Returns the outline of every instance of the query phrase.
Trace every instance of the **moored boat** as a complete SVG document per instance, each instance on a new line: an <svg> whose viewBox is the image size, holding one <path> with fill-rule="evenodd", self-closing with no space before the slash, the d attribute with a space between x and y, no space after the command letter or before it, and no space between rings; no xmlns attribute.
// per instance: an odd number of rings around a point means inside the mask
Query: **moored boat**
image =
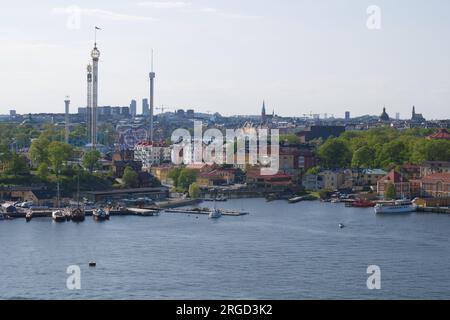
<svg viewBox="0 0 450 320"><path fill-rule="evenodd" d="M75 222L83 222L85 219L85 212L82 208L78 207L79 208L74 208L70 209L70 216L72 221Z"/></svg>
<svg viewBox="0 0 450 320"><path fill-rule="evenodd" d="M93 215L94 219L98 221L102 221L109 220L109 212L102 208L98 208L100 209L94 209L93 211Z"/></svg>
<svg viewBox="0 0 450 320"><path fill-rule="evenodd" d="M56 222L63 222L67 221L67 219L66 215L63 210L58 209L52 212L52 219Z"/></svg>
<svg viewBox="0 0 450 320"><path fill-rule="evenodd" d="M363 199L359 199L355 201L352 204L353 207L362 208L366 208L375 207L376 203L368 200Z"/></svg>
<svg viewBox="0 0 450 320"><path fill-rule="evenodd" d="M406 214L414 212L417 210L417 205L408 200L399 200L392 203L380 203L376 205L374 209L376 214Z"/></svg>
<svg viewBox="0 0 450 320"><path fill-rule="evenodd" d="M30 222L32 220L33 216L33 212L32 210L28 210L25 217L26 221L26 222Z"/></svg>

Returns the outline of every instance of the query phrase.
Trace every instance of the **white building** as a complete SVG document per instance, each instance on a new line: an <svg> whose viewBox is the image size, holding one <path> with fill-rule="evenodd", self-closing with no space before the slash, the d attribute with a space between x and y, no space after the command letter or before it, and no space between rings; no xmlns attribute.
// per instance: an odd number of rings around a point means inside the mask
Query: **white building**
<svg viewBox="0 0 450 320"><path fill-rule="evenodd" d="M134 160L141 161L143 165L143 169L149 169L153 166L158 166L162 164L162 163L166 163L171 162L171 148L166 146L164 143L156 142L141 142L136 145L134 149Z"/></svg>

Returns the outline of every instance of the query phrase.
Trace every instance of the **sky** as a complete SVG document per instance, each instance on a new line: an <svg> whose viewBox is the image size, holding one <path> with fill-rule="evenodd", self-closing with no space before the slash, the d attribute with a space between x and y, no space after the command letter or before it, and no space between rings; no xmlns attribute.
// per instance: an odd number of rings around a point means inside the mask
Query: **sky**
<svg viewBox="0 0 450 320"><path fill-rule="evenodd" d="M450 118L450 1L446 0L258 0L132 0L12 1L0 0L0 114L8 114L10 109L16 109L18 113L63 112L65 96L71 97L71 112L76 113L78 107L86 105L86 70L94 40L94 26L100 27L97 37L98 47L101 52L99 71L99 105L124 106L136 98L140 112L142 98L148 97L150 53L154 49L154 70L156 74L155 105L168 111L191 108L201 112L218 112L225 115L240 114L260 114L263 99L269 111L284 116L300 116L311 113L342 117L347 110L353 115L380 114L384 105L393 118L398 111L402 117L409 117L413 106L428 119Z"/></svg>

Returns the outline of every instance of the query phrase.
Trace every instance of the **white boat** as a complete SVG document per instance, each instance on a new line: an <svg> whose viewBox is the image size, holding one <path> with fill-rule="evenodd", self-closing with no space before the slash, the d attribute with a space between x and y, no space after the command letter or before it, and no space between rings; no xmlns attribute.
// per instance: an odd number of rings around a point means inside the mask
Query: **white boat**
<svg viewBox="0 0 450 320"><path fill-rule="evenodd" d="M417 209L417 205L408 200L398 200L393 203L389 203L377 204L374 209L376 214L405 214L415 212Z"/></svg>
<svg viewBox="0 0 450 320"><path fill-rule="evenodd" d="M214 209L213 208L209 214L209 218L212 219L216 219L221 217L222 215L221 211L215 208Z"/></svg>
<svg viewBox="0 0 450 320"><path fill-rule="evenodd" d="M109 212L101 208L99 209L94 209L93 211L93 215L94 219L100 221L109 220Z"/></svg>
<svg viewBox="0 0 450 320"><path fill-rule="evenodd" d="M65 212L62 210L59 209L52 212L52 217L55 222L65 222L67 219Z"/></svg>

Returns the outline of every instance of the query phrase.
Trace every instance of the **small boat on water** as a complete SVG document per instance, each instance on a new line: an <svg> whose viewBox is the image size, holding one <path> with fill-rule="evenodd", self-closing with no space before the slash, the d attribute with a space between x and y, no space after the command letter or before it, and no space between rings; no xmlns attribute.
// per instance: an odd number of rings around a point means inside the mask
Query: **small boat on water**
<svg viewBox="0 0 450 320"><path fill-rule="evenodd" d="M375 207L376 203L368 200L362 199L358 199L350 204L352 204L352 207L361 208L366 208Z"/></svg>
<svg viewBox="0 0 450 320"><path fill-rule="evenodd" d="M65 212L62 210L58 209L52 212L52 219L56 222L63 222L67 221L67 218Z"/></svg>
<svg viewBox="0 0 450 320"><path fill-rule="evenodd" d="M417 205L413 203L409 200L400 200L390 203L380 203L376 205L374 209L376 214L406 214L414 212L417 210Z"/></svg>
<svg viewBox="0 0 450 320"><path fill-rule="evenodd" d="M32 220L33 216L33 212L32 210L28 210L25 217L26 221L26 222L30 222Z"/></svg>
<svg viewBox="0 0 450 320"><path fill-rule="evenodd" d="M74 222L83 222L85 219L85 212L82 208L78 207L79 208L70 208L69 211L70 219Z"/></svg>
<svg viewBox="0 0 450 320"><path fill-rule="evenodd" d="M94 209L93 211L93 215L94 219L98 221L102 221L109 220L110 216L108 211L102 208L98 208L100 209Z"/></svg>
<svg viewBox="0 0 450 320"><path fill-rule="evenodd" d="M209 219L217 219L221 217L222 215L221 211L216 208L215 208L211 210L209 214Z"/></svg>

